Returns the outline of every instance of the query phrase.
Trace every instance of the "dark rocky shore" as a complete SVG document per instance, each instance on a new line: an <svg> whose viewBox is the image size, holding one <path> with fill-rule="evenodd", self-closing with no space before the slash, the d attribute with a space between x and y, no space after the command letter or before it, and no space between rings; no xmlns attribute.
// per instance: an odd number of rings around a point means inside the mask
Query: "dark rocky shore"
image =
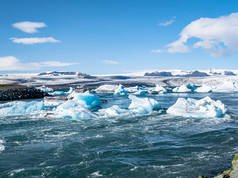
<svg viewBox="0 0 238 178"><path fill-rule="evenodd" d="M46 96L48 96L50 95L38 89L31 87L20 86L16 86L12 85L13 86L0 86L0 101L9 101L25 99L37 99L42 98Z"/></svg>

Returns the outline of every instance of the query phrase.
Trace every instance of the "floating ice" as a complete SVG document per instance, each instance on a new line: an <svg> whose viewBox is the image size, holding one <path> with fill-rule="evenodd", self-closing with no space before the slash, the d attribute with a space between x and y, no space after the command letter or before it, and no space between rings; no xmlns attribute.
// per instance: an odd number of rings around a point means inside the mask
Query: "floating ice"
<svg viewBox="0 0 238 178"><path fill-rule="evenodd" d="M156 94L159 93L160 94L165 93L168 91L163 87L157 84L156 85L152 90L151 88L150 93L154 94L155 92Z"/></svg>
<svg viewBox="0 0 238 178"><path fill-rule="evenodd" d="M68 96L69 100L59 105L54 111L55 115L62 117L69 117L74 119L87 118L92 118L97 116L88 109L92 109L101 105L101 103L100 99L96 96L92 94L88 93L79 93L74 91Z"/></svg>
<svg viewBox="0 0 238 178"><path fill-rule="evenodd" d="M70 94L76 89L73 88L71 86L68 92L64 92L69 95Z"/></svg>
<svg viewBox="0 0 238 178"><path fill-rule="evenodd" d="M5 146L3 145L4 141L0 139L0 152L4 151L5 150Z"/></svg>
<svg viewBox="0 0 238 178"><path fill-rule="evenodd" d="M102 104L100 98L95 95L88 93L90 92L80 93L74 91L67 97L71 100L76 103L78 104L76 105L84 106L85 108L92 109L92 108L100 106Z"/></svg>
<svg viewBox="0 0 238 178"><path fill-rule="evenodd" d="M116 90L114 91L114 95L127 95L128 93L128 91L124 89L126 88L124 86L120 84Z"/></svg>
<svg viewBox="0 0 238 178"><path fill-rule="evenodd" d="M148 114L152 112L154 110L156 110L160 108L160 107L157 101L151 98L140 98L133 95L129 95L129 99L131 99L131 103L128 108L129 109L133 112L135 113L142 114Z"/></svg>
<svg viewBox="0 0 238 178"><path fill-rule="evenodd" d="M65 102L57 107L54 112L56 116L67 118L67 117L75 119L81 119L94 118L95 116L94 114L82 105L72 100L69 100Z"/></svg>
<svg viewBox="0 0 238 178"><path fill-rule="evenodd" d="M195 89L195 92L203 93L207 93L212 92L212 88L206 85L202 85L202 86Z"/></svg>
<svg viewBox="0 0 238 178"><path fill-rule="evenodd" d="M0 115L2 116L19 115L30 114L34 114L40 111L44 110L44 102L42 101L34 101L28 102L18 101L14 101L9 103L8 103L3 106L4 105L0 105Z"/></svg>
<svg viewBox="0 0 238 178"><path fill-rule="evenodd" d="M133 94L142 96L148 94L148 91L146 90L139 90L137 91Z"/></svg>
<svg viewBox="0 0 238 178"><path fill-rule="evenodd" d="M212 89L214 93L215 92L238 92L238 86L237 82L233 81L235 82L230 81L226 81L224 82L220 85L216 86Z"/></svg>
<svg viewBox="0 0 238 178"><path fill-rule="evenodd" d="M96 89L94 90L98 93L114 93L114 92L118 87L118 85L102 85L100 86Z"/></svg>
<svg viewBox="0 0 238 178"><path fill-rule="evenodd" d="M44 85L40 87L38 87L36 88L42 91L47 93L52 92L53 92L53 89L51 88L49 88Z"/></svg>
<svg viewBox="0 0 238 178"><path fill-rule="evenodd" d="M127 109L122 109L117 105L113 105L112 107L104 109L100 109L98 112L99 115L105 117L113 117L126 115L130 114L130 111Z"/></svg>
<svg viewBox="0 0 238 178"><path fill-rule="evenodd" d="M173 92L182 93L192 92L197 88L193 85L189 84L185 85L182 85L177 87L172 90Z"/></svg>
<svg viewBox="0 0 238 178"><path fill-rule="evenodd" d="M67 94L63 91L53 91L55 92L51 92L50 95L55 96L65 96Z"/></svg>
<svg viewBox="0 0 238 178"><path fill-rule="evenodd" d="M215 117L222 117L225 115L226 109L224 104L220 101L219 100L215 101L210 98L208 96L204 98L199 100L198 100L190 98L186 99L182 98L178 98L178 99L174 105L169 108L168 107L167 113L174 115L185 117L196 117L200 118Z"/></svg>

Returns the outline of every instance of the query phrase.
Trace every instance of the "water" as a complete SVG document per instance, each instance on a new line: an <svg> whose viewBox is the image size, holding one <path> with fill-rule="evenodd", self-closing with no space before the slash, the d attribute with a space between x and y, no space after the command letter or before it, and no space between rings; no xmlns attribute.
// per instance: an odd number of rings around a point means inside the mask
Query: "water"
<svg viewBox="0 0 238 178"><path fill-rule="evenodd" d="M212 176L216 175L221 171L230 167L232 158L234 153L238 152L238 108L237 104L238 98L238 93L231 93L229 94L222 93L218 94L180 94L150 95L145 97L152 97L160 102L162 107L166 109L174 103L178 97L189 97L197 99L202 98L209 95L213 99L220 99L228 108L228 113L232 118L189 118L177 117L169 115L164 112L154 112L149 115L130 118L126 117L85 119L77 120L57 118L49 118L37 116L0 117L0 177L97 177L101 176L106 177L152 177L171 178L175 177L188 178L198 177L200 175ZM130 102L126 96L114 96L110 94L101 94L100 98L108 101L103 104L103 108L109 107L116 104L123 108L127 108Z"/></svg>

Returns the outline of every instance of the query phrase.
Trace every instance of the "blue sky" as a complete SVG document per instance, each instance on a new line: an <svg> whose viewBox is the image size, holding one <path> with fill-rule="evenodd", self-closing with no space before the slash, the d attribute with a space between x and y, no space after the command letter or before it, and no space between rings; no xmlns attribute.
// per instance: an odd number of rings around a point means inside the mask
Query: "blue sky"
<svg viewBox="0 0 238 178"><path fill-rule="evenodd" d="M238 8L238 2L235 0L208 0L119 0L8 0L2 0L0 3L0 19L1 23L0 34L0 73L15 72L35 72L56 70L65 71L78 71L91 74L100 74L134 72L144 70L159 69L182 69L186 70L195 69L223 68L230 69L238 69L238 49L235 47L238 42L238 35L236 32L238 20L237 16ZM30 22L32 26L42 24L44 27L37 28L33 28L33 32L29 30L29 25L23 29L23 22ZM34 44L26 44L29 39L35 41ZM225 19L220 17L225 15ZM27 28L28 32L23 30ZM185 32L181 32L186 28ZM202 30L206 28L205 32Z"/></svg>

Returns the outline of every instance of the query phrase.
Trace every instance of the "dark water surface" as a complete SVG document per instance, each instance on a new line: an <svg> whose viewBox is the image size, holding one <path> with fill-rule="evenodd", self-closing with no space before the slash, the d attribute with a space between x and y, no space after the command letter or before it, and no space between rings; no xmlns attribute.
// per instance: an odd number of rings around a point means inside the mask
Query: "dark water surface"
<svg viewBox="0 0 238 178"><path fill-rule="evenodd" d="M0 177L96 177L100 176L107 177L151 177L172 178L176 177L187 178L194 178L200 175L213 176L230 166L233 154L238 152L238 94L234 93L227 94L221 93L219 94L170 94L159 96L148 96L155 98L161 105L165 109L172 105L176 101L178 97L190 97L198 99L208 95L213 99L220 99L227 107L230 118L187 118L171 116L165 113L155 112L151 115L131 118L106 118L73 120L69 119L55 118L53 119L29 116L7 117L0 117L0 138L5 149L0 152ZM108 101L108 102L102 105L106 108L115 104L127 108L130 102L126 96L115 96L106 94L99 97Z"/></svg>

